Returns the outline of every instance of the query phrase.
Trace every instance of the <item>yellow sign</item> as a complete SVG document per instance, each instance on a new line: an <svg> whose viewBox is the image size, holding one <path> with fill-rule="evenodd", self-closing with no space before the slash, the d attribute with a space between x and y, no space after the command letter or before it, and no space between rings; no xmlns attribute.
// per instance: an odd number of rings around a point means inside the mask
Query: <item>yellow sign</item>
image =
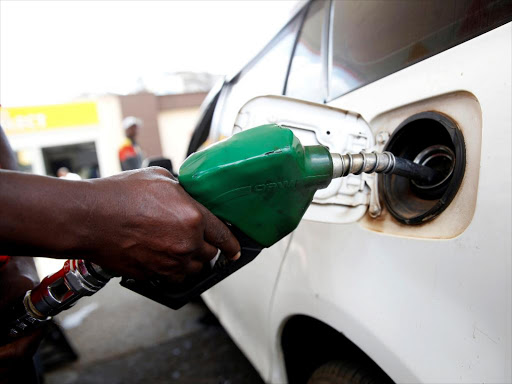
<svg viewBox="0 0 512 384"><path fill-rule="evenodd" d="M0 108L0 121L2 126L5 130L7 135L18 134L24 134L43 131L99 124L96 103L92 102L82 102L80 103L75 103L56 105L26 107Z"/></svg>

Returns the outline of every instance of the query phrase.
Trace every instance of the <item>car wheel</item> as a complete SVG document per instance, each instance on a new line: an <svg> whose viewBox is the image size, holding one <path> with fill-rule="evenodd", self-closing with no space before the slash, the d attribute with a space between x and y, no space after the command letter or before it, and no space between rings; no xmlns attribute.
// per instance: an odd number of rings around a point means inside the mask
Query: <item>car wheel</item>
<svg viewBox="0 0 512 384"><path fill-rule="evenodd" d="M308 380L307 384L376 384L381 382L377 377L360 365L351 362L343 361L332 361L323 365L316 369Z"/></svg>

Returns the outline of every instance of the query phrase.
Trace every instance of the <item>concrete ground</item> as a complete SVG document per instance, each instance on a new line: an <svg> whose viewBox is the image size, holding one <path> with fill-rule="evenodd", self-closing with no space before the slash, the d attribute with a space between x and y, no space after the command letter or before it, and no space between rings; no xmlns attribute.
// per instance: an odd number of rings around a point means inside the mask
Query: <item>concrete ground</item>
<svg viewBox="0 0 512 384"><path fill-rule="evenodd" d="M149 383L210 384L230 383L259 384L263 383L259 376L244 356L202 303L190 303L177 312L152 301L120 286L117 278L92 297L83 299L73 308L58 316L58 320L79 356L79 360L45 374L45 384L128 383Z"/></svg>

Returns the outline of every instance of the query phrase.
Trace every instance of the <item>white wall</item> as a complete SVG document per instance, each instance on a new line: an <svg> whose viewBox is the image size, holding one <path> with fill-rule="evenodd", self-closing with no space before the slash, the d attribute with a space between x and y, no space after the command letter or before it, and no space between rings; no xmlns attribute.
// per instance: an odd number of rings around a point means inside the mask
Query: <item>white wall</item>
<svg viewBox="0 0 512 384"><path fill-rule="evenodd" d="M97 100L97 108L99 120L99 134L96 141L96 147L101 176L103 177L112 175L121 172L121 168L118 155L118 151L125 137L122 128L122 115L120 102L118 96L104 96Z"/></svg>
<svg viewBox="0 0 512 384"><path fill-rule="evenodd" d="M159 113L158 121L161 143L164 156L170 158L173 164L174 171L177 172L186 155L187 148L198 118L199 111L199 107L194 107L190 108L185 108L166 111Z"/></svg>

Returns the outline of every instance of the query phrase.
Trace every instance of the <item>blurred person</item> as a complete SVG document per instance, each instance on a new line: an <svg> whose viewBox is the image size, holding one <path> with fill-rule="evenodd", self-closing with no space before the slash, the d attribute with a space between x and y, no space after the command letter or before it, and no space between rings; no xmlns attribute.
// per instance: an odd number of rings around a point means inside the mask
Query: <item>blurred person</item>
<svg viewBox="0 0 512 384"><path fill-rule="evenodd" d="M178 283L183 281L187 275L200 272L204 264L215 257L219 249L231 260L240 258L240 245L225 224L187 194L172 175L166 169L154 167L124 172L111 177L86 180L63 180L56 178L17 172L15 159L4 132L0 126L0 205L3 209L0 224L0 255L10 255L1 258L2 266L0 277L0 315L9 309L13 301L37 283L33 260L22 256L27 255L65 259L71 258L86 259L120 275L137 279L159 278ZM41 338L41 330L12 342L0 345L0 383L26 383L37 382L37 376L30 374L31 359Z"/></svg>
<svg viewBox="0 0 512 384"><path fill-rule="evenodd" d="M57 176L62 179L73 180L80 180L82 179L78 174L70 172L68 168L66 167L60 167L57 172Z"/></svg>
<svg viewBox="0 0 512 384"><path fill-rule="evenodd" d="M32 358L44 334L44 329L40 329L35 332L6 345L0 345L0 383L17 382L38 383L38 375L34 367ZM0 316L13 301L19 299L26 291L35 287L39 282L34 260L30 257L10 257L6 255L0 255ZM15 156L8 143L4 133L0 126L0 169L13 171L18 169Z"/></svg>
<svg viewBox="0 0 512 384"><path fill-rule="evenodd" d="M0 383L37 383L39 374L37 373L32 359L45 333L45 329L41 328L30 334L5 345L0 345ZM35 287L39 281L33 259L30 257L14 257L0 256L0 314L4 313L13 301L18 300L26 291Z"/></svg>
<svg viewBox="0 0 512 384"><path fill-rule="evenodd" d="M123 119L122 126L126 137L119 151L119 158L121 165L122 171L137 169L141 168L143 157L142 151L137 142L138 131L141 129L143 124L141 120L132 116L130 116Z"/></svg>

